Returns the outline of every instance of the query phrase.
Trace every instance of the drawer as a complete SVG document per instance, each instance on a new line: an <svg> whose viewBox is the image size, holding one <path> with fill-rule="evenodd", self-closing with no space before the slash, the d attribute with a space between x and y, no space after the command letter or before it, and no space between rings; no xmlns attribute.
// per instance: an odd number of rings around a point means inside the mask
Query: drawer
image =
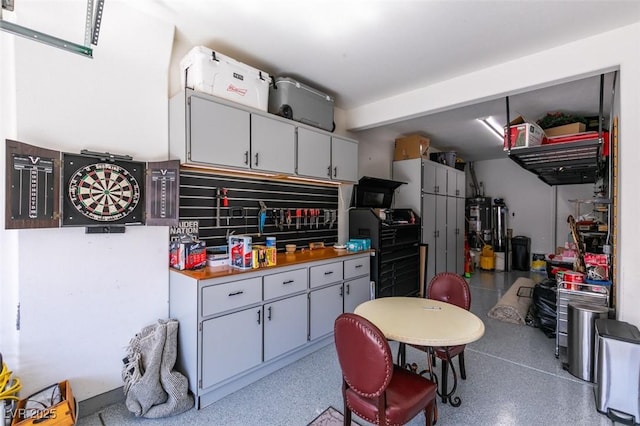
<svg viewBox="0 0 640 426"><path fill-rule="evenodd" d="M348 279L364 275L368 275L370 272L370 257L362 257L364 258L353 259L344 261L344 279Z"/></svg>
<svg viewBox="0 0 640 426"><path fill-rule="evenodd" d="M310 267L310 287L312 288L340 281L343 279L343 262L335 262L328 264Z"/></svg>
<svg viewBox="0 0 640 426"><path fill-rule="evenodd" d="M203 287L202 292L201 310L203 317L230 310L262 301L262 277L256 277L254 278L226 283L222 284Z"/></svg>
<svg viewBox="0 0 640 426"><path fill-rule="evenodd" d="M303 268L286 272L269 275L264 277L264 300L267 300L290 294L307 289L307 269Z"/></svg>

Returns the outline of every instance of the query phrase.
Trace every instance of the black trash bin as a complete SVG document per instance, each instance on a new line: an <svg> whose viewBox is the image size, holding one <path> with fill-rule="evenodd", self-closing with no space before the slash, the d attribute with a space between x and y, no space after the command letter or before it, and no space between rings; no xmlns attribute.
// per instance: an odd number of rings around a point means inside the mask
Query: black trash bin
<svg viewBox="0 0 640 426"><path fill-rule="evenodd" d="M525 236L516 236L511 239L512 255L512 264L511 266L513 270L528 271L530 270L530 238Z"/></svg>

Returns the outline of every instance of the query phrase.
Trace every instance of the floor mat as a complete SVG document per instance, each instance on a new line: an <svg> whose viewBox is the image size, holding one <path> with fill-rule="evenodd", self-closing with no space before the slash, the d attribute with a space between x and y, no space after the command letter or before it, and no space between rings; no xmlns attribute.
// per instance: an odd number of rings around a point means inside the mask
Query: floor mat
<svg viewBox="0 0 640 426"><path fill-rule="evenodd" d="M493 308L488 313L488 317L505 322L524 325L527 313L532 301L532 290L535 284L530 278L519 277L512 285Z"/></svg>

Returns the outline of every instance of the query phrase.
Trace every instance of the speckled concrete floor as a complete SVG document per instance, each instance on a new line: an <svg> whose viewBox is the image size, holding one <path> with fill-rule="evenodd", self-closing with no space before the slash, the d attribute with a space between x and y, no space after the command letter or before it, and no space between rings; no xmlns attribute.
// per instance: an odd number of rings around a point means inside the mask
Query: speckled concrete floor
<svg viewBox="0 0 640 426"><path fill-rule="evenodd" d="M595 410L593 385L575 378L563 370L554 354L555 340L546 337L539 329L500 322L487 317L487 313L515 280L519 276L530 276L527 272L477 272L471 277L472 311L484 321L486 329L485 334L480 340L467 346L465 353L467 380L459 382L456 394L463 400L460 408L439 402L439 425L566 425L611 425L612 421ZM113 405L78 421L79 426L126 425L145 424L163 426L180 424L197 425L284 425L306 425L330 404L342 412L341 377L334 346L330 345L291 365L201 410L193 409L179 416L155 420L135 418L122 404ZM425 366L424 354L413 349L407 349L407 360ZM419 415L408 424L424 425L424 417ZM530 274L535 281L542 278L536 274ZM368 424L354 417L362 425ZM392 341L391 345L395 352L396 345Z"/></svg>

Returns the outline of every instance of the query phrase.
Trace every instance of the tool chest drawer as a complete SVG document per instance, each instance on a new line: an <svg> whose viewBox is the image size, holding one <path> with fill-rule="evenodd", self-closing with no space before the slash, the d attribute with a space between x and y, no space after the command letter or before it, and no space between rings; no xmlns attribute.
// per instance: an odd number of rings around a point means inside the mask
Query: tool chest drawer
<svg viewBox="0 0 640 426"><path fill-rule="evenodd" d="M369 274L370 270L370 261L369 257L362 257L362 258L347 260L344 263L344 279L348 279L362 275Z"/></svg>
<svg viewBox="0 0 640 426"><path fill-rule="evenodd" d="M221 284L202 287L201 309L203 317L226 311L262 301L262 276L249 279L236 281Z"/></svg>
<svg viewBox="0 0 640 426"><path fill-rule="evenodd" d="M264 300L267 300L290 294L307 289L307 268L303 268L290 271L264 276Z"/></svg>
<svg viewBox="0 0 640 426"><path fill-rule="evenodd" d="M333 263L310 267L310 287L312 288L340 281L343 279L343 262L335 262Z"/></svg>

